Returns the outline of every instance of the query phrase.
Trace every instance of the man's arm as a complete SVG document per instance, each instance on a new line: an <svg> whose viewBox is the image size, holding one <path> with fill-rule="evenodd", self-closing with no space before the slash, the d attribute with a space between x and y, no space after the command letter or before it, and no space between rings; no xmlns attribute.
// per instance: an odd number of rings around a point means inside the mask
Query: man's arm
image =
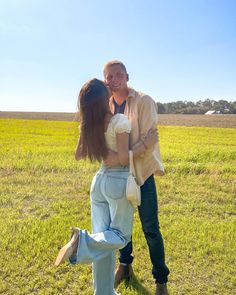
<svg viewBox="0 0 236 295"><path fill-rule="evenodd" d="M147 149L153 149L154 145L158 142L157 117L157 106L153 99L150 96L146 95L142 97L143 98L139 101L138 110L138 118L139 126L140 138L139 142L135 144L132 148L134 155L134 157L137 157L144 153Z"/></svg>
<svg viewBox="0 0 236 295"><path fill-rule="evenodd" d="M134 157L138 157L142 154L148 149L153 147L158 140L158 133L157 129L155 129L151 128L145 136L139 142L132 146L133 155Z"/></svg>
<svg viewBox="0 0 236 295"><path fill-rule="evenodd" d="M138 118L140 135L140 139L144 139L144 138L150 129L156 129L157 127L157 106L153 99L150 96L146 95L142 97L143 98L139 101L138 110Z"/></svg>
<svg viewBox="0 0 236 295"><path fill-rule="evenodd" d="M144 153L146 150L147 149L153 146L158 140L158 136L157 129L150 129L146 136L145 136L143 140L141 140L133 146L132 145L133 156L136 157L137 157ZM111 150L109 150L108 153L107 157L103 160L106 167L113 167L121 164L122 165L119 158L118 153Z"/></svg>

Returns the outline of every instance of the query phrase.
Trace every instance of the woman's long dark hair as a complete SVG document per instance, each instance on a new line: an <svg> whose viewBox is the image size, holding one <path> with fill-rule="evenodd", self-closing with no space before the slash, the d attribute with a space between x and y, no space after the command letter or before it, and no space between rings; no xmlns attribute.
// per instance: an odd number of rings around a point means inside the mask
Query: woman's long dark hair
<svg viewBox="0 0 236 295"><path fill-rule="evenodd" d="M109 107L109 93L107 88L103 82L97 79L92 79L83 86L80 91L78 102L80 114L80 118L81 130L80 137L82 156L84 158L88 157L92 161L98 160L100 162L108 154L108 150L105 138L105 119L107 114L111 113Z"/></svg>

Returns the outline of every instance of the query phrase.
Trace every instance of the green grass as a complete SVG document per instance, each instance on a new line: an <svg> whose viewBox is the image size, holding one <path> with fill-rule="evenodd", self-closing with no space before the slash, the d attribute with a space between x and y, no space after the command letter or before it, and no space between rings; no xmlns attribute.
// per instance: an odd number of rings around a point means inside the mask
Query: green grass
<svg viewBox="0 0 236 295"><path fill-rule="evenodd" d="M59 247L67 241L70 235L69 228L73 225L90 229L89 185L99 165L83 161L79 163L74 160L74 151L78 136L77 123L64 122L14 120L0 119L0 226L1 230L0 241L0 294L92 294L91 265L72 265L66 264L56 269L53 264ZM236 210L235 206L236 178L236 129L159 126L161 150L166 170L166 176L155 178L159 195L159 217L166 250L166 259L171 272L169 279L170 294L181 294L185 295L198 294L234 294L236 287L235 254ZM148 251L138 217L136 212L133 235L135 260L133 264L136 276L129 285L121 284L118 290L124 295L153 294L155 286L151 274L151 267Z"/></svg>

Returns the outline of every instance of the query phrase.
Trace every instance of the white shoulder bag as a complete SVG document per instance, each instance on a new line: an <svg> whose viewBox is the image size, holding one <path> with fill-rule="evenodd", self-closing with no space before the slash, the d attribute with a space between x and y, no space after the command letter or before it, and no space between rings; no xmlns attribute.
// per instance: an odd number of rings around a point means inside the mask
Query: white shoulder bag
<svg viewBox="0 0 236 295"><path fill-rule="evenodd" d="M141 195L140 186L137 185L135 176L135 171L133 161L133 152L131 151L129 151L129 171L130 173L127 180L126 191L126 195L128 200L132 205L135 208L141 205Z"/></svg>

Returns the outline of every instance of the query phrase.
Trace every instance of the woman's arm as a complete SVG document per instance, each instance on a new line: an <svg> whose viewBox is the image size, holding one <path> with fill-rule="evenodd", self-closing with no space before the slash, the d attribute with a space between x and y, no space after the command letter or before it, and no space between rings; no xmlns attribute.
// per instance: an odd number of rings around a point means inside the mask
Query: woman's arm
<svg viewBox="0 0 236 295"><path fill-rule="evenodd" d="M117 133L116 136L117 148L117 152L110 150L108 150L108 154L106 158L103 160L106 167L114 167L118 165L128 165L129 163L129 153L128 155L129 149L129 134L125 132L121 133Z"/></svg>
<svg viewBox="0 0 236 295"><path fill-rule="evenodd" d="M146 151L146 149L153 146L158 140L158 134L157 129L150 129L145 137L133 146L132 145L133 157L137 157ZM109 167L113 167L119 165L119 164L123 165L127 165L129 162L129 158L125 160L125 155L118 155L118 152L116 152L109 150L106 159L104 159L104 162L105 166ZM118 141L120 145L128 139L123 139L122 140L123 134L127 134L128 135L127 133L120 133L122 134L117 134L117 146L118 146ZM128 162L125 164L121 164L120 159L123 158L122 162ZM122 148L119 149L123 150ZM120 137L122 138L118 139Z"/></svg>
<svg viewBox="0 0 236 295"><path fill-rule="evenodd" d="M124 132L122 133L118 133L116 134L117 148L117 156L118 164L123 165L125 166L129 164L129 133Z"/></svg>

